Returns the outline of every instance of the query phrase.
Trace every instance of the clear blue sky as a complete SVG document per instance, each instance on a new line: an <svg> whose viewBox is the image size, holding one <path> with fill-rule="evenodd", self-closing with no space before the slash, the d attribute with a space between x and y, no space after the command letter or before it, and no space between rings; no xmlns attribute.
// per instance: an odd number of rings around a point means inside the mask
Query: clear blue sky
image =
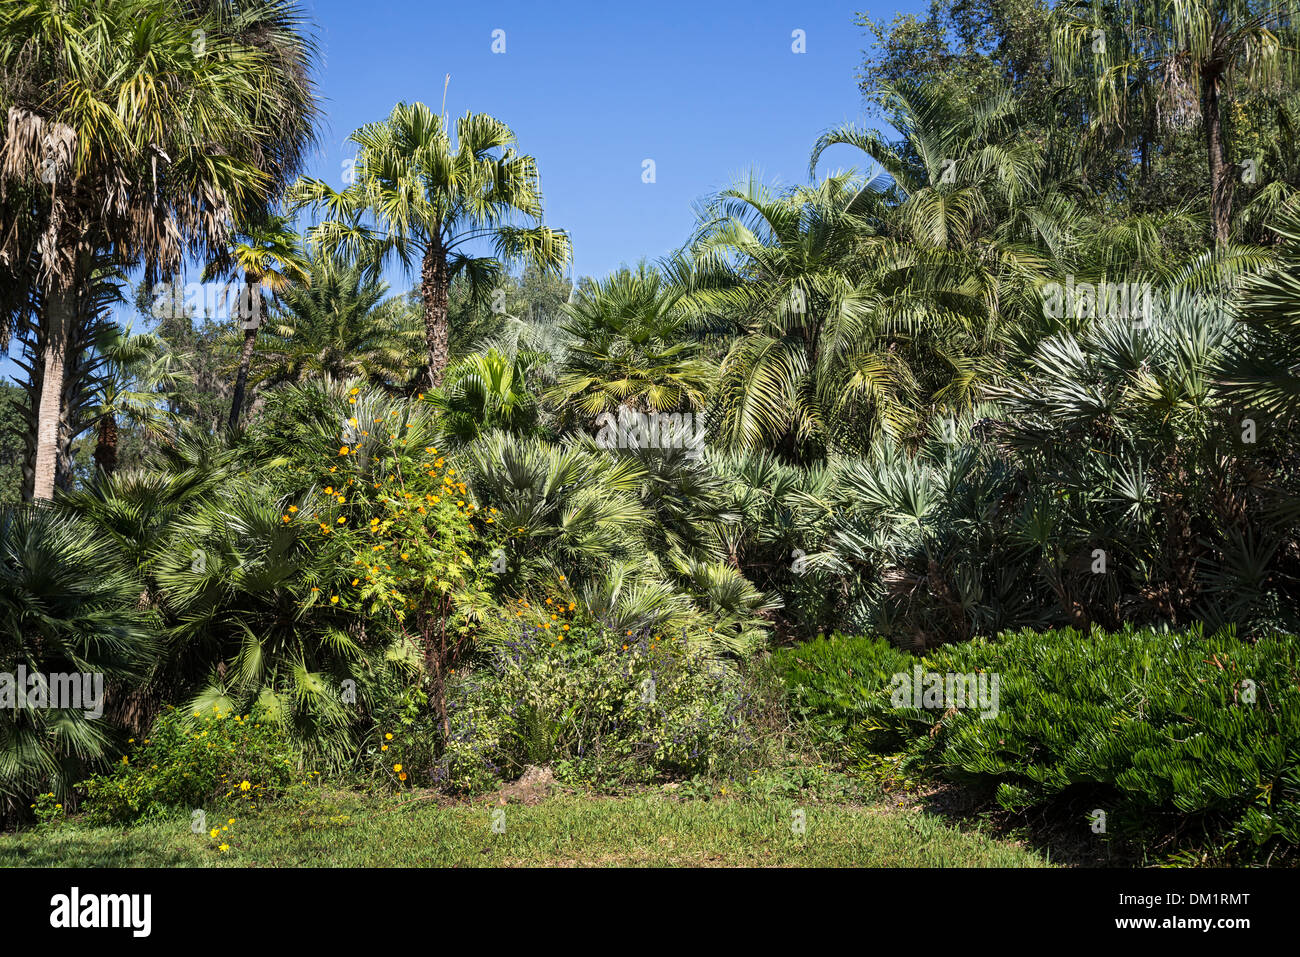
<svg viewBox="0 0 1300 957"><path fill-rule="evenodd" d="M398 100L422 100L436 110L440 108L445 74L451 73L446 106L451 117L468 111L492 113L512 126L522 149L538 158L549 224L571 232L577 275L602 275L622 263L658 258L684 242L694 222L692 203L735 181L753 165L768 182L789 184L806 181L809 150L818 134L831 125L865 119L855 76L868 40L855 22L858 2L772 0L662 0L632 4L621 0L440 4L411 0L366 3L355 0L306 0L318 24L323 56L320 83L328 122L310 172L342 188L342 162L355 153L343 140L362 123L383 118ZM828 153L822 168L859 163L860 153L846 148ZM895 0L891 7L871 10L874 17L892 18L896 10L920 11L921 0ZM643 160L655 160L656 183L642 182ZM505 31L505 53L492 53L493 30ZM792 53L794 30L805 32L806 53Z"/></svg>

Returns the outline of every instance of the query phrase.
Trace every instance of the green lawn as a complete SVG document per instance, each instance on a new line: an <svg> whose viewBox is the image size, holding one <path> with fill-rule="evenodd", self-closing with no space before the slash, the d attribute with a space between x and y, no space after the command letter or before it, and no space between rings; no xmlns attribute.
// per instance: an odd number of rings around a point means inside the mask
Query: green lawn
<svg viewBox="0 0 1300 957"><path fill-rule="evenodd" d="M911 810L809 804L803 808L807 827L802 837L792 833L794 800L680 800L656 796L612 798L560 794L533 806L514 804L504 807L504 833L493 832L493 808L487 805L438 806L434 801L337 794L309 808L274 808L237 819L224 836L231 850L220 853L206 835L192 835L188 817L128 829L84 826L74 819L51 831L0 835L0 866L69 866L332 866L736 866L1003 867L1046 866L1043 858L1021 847L957 829L925 813Z"/></svg>

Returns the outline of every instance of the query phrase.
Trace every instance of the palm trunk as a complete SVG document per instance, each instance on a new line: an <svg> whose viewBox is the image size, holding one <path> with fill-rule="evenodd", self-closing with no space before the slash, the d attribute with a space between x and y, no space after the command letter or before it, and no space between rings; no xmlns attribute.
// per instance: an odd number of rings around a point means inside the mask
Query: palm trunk
<svg viewBox="0 0 1300 957"><path fill-rule="evenodd" d="M1217 71L1202 76L1202 112L1205 125L1211 184L1211 212L1216 246L1222 247L1228 243L1233 191L1233 179L1227 161L1220 111L1220 75Z"/></svg>
<svg viewBox="0 0 1300 957"><path fill-rule="evenodd" d="M234 386L228 426L232 430L237 428L242 413L248 377L261 315L260 308L253 310L253 302L254 288L252 278L246 274L245 279L245 288L240 298L240 303L247 301L254 314L250 316L244 316L245 333L241 349L239 365ZM260 307L260 290L258 290L258 306Z"/></svg>
<svg viewBox="0 0 1300 957"><path fill-rule="evenodd" d="M444 374L449 362L449 338L448 315L449 284L448 269L445 251L440 247L431 243L426 250L422 263L421 292L424 308L425 331L429 365L429 387L436 388L442 384Z"/></svg>
<svg viewBox="0 0 1300 957"><path fill-rule="evenodd" d="M70 286L50 291L45 301L45 329L41 385L37 415L37 435L32 498L36 500L52 500L58 469L60 428L62 421L62 404L66 363L75 307L76 287Z"/></svg>
<svg viewBox="0 0 1300 957"><path fill-rule="evenodd" d="M110 412L103 416L99 422L97 442L94 458L97 465L105 474L111 475L115 470L118 457L118 428L115 415Z"/></svg>

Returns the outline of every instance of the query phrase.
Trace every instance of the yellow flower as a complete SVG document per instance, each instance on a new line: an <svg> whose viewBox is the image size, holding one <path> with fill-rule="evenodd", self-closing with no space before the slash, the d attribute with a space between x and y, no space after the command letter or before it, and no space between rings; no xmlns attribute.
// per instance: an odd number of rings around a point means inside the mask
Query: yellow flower
<svg viewBox="0 0 1300 957"><path fill-rule="evenodd" d="M387 751L389 746L385 744L381 746L381 751Z"/></svg>
<svg viewBox="0 0 1300 957"><path fill-rule="evenodd" d="M297 512L298 510L297 506L292 505L288 508L288 512L292 514Z"/></svg>
<svg viewBox="0 0 1300 957"><path fill-rule="evenodd" d="M335 595L331 595L330 602L333 604L337 604L339 600L339 596Z"/></svg>
<svg viewBox="0 0 1300 957"><path fill-rule="evenodd" d="M230 818L227 823L232 825L236 822L234 818Z"/></svg>
<svg viewBox="0 0 1300 957"><path fill-rule="evenodd" d="M349 451L348 446L341 446L338 453L340 456L344 456L348 455Z"/></svg>
<svg viewBox="0 0 1300 957"><path fill-rule="evenodd" d="M399 762L393 766L394 772L402 772L402 766Z"/></svg>
<svg viewBox="0 0 1300 957"><path fill-rule="evenodd" d="M219 846L219 851L224 852L229 851L229 844L224 843Z"/></svg>
<svg viewBox="0 0 1300 957"><path fill-rule="evenodd" d="M350 395L354 396L359 394L359 388L354 388L350 391Z"/></svg>
<svg viewBox="0 0 1300 957"><path fill-rule="evenodd" d="M392 740L393 738L393 734L391 733L386 733L385 735L385 739L388 740Z"/></svg>
<svg viewBox="0 0 1300 957"><path fill-rule="evenodd" d="M210 832L210 837L215 838L219 835L219 829L213 828Z"/></svg>
<svg viewBox="0 0 1300 957"><path fill-rule="evenodd" d="M346 522L346 518L342 516L338 518L337 523L339 524L343 524Z"/></svg>
<svg viewBox="0 0 1300 957"><path fill-rule="evenodd" d="M401 772L400 774L399 772L399 779L403 781L407 780L407 775L405 772Z"/></svg>
<svg viewBox="0 0 1300 957"><path fill-rule="evenodd" d="M325 495L330 495L334 494L334 490L332 486L327 486L324 490Z"/></svg>
<svg viewBox="0 0 1300 957"><path fill-rule="evenodd" d="M240 790L245 792L250 790L251 786L250 781L245 780L240 783Z"/></svg>

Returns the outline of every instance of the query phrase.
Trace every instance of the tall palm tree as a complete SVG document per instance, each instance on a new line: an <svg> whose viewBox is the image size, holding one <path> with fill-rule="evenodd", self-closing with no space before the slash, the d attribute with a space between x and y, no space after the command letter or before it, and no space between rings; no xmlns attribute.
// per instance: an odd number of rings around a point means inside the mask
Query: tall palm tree
<svg viewBox="0 0 1300 957"><path fill-rule="evenodd" d="M0 135L0 178L6 189L23 190L34 201L17 212L7 206L0 230L8 263L36 262L37 291L18 306L41 328L41 389L38 401L33 496L51 498L58 468L61 403L68 366L77 362L78 330L92 319L79 310L80 288L104 266L144 263L147 283L178 270L187 254L215 253L227 245L232 220L264 205L296 170L316 112L309 76L315 49L303 36L296 4L282 0L170 3L163 0L67 0L61 3L15 2L0 8L0 104L4 113ZM22 217L31 228L13 228Z"/></svg>
<svg viewBox="0 0 1300 957"><path fill-rule="evenodd" d="M519 259L556 272L561 269L571 253L567 234L544 225L538 170L533 156L515 152L516 138L506 123L486 114L466 114L457 121L455 148L444 118L420 103L398 103L386 120L365 125L349 137L360 148L355 165L355 181L340 193L318 179L301 179L292 192L295 204L323 207L329 218L310 229L309 238L330 250L372 256L376 270L394 256L409 272L418 261L431 387L440 385L449 361L448 298L451 281L462 276L476 297L484 299L501 277L505 263ZM474 255L473 249L484 242L493 245L493 256Z"/></svg>
<svg viewBox="0 0 1300 957"><path fill-rule="evenodd" d="M298 236L289 229L285 217L269 216L260 223L244 227L223 259L229 268L242 273L244 285L239 301L240 323L243 333L228 423L229 428L236 429L242 413L248 376L258 330L268 307L266 293L273 298L284 292L293 282L306 283L310 281L309 265ZM204 272L208 278L221 271L220 267L214 265Z"/></svg>
<svg viewBox="0 0 1300 957"><path fill-rule="evenodd" d="M1300 11L1297 0L1121 0L1072 0L1057 7L1053 44L1054 59L1066 76L1083 73L1091 89L1095 125L1121 127L1130 124L1134 98L1158 104L1158 113L1179 123L1199 116L1203 126L1210 186L1210 211L1215 243L1222 247L1228 243L1236 174L1229 160L1224 125L1224 108L1241 91L1296 78L1300 60L1288 35Z"/></svg>

